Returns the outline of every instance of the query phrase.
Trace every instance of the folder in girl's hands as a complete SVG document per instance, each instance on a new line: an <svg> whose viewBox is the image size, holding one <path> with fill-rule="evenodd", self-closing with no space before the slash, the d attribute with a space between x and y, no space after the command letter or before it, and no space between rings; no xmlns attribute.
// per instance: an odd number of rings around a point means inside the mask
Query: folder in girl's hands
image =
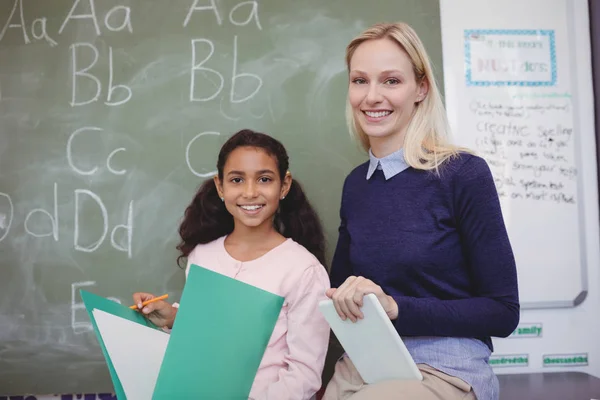
<svg viewBox="0 0 600 400"><path fill-rule="evenodd" d="M161 330L149 328L143 325L98 309L94 309L93 314L112 364L128 400L147 400L152 398L155 386L169 340L169 334Z"/></svg>
<svg viewBox="0 0 600 400"><path fill-rule="evenodd" d="M191 265L178 312L171 334L170 342L165 355L154 394L154 398L175 399L199 398L206 399L247 399L257 370L280 313L285 298L195 265Z"/></svg>
<svg viewBox="0 0 600 400"><path fill-rule="evenodd" d="M112 337L117 336L125 343L134 340L139 340L133 332L123 331L119 326L113 325L100 317L99 321L96 320L97 311L101 311L119 320L128 322L135 327L140 327L143 332L156 331L168 336L166 333L162 332L142 315L137 312L108 299L86 291L81 290L80 293L91 321L93 329L99 342L102 352L106 360L109 371L116 395L119 400L124 399L133 400L140 397L131 392L127 394L120 380L121 372L116 370L114 362L119 364L120 356L114 347L105 344L105 340L109 341ZM159 351L157 346L146 340L145 344L148 348L149 353ZM143 360L140 360L140 365L143 365Z"/></svg>
<svg viewBox="0 0 600 400"><path fill-rule="evenodd" d="M137 312L98 296L82 291L82 296L107 362L118 399L222 398L235 399L247 399L257 370L282 307L284 298L198 266L191 265L173 329L170 335L156 328Z"/></svg>

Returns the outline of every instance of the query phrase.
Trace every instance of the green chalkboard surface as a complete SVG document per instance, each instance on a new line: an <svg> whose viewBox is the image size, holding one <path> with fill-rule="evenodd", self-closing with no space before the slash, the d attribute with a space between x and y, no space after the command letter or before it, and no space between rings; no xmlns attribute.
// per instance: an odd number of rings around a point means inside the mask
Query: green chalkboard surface
<svg viewBox="0 0 600 400"><path fill-rule="evenodd" d="M175 265L177 230L183 211L202 181L213 175L218 149L233 132L246 127L273 135L285 144L291 156L291 171L304 185L326 228L330 257L336 242L340 194L345 174L367 157L348 136L344 118L347 79L344 62L345 45L359 32L375 22L403 20L414 26L429 50L441 80L441 42L438 0L269 0L251 1L229 0L0 0L0 395L32 393L39 394L111 391L110 377L78 292L80 288L128 304L134 291L169 293L173 301L179 300L185 273Z"/></svg>

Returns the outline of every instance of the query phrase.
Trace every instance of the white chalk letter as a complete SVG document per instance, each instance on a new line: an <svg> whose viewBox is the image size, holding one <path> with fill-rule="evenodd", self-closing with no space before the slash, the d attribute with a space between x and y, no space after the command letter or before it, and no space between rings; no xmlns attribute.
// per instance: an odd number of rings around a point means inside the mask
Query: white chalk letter
<svg viewBox="0 0 600 400"><path fill-rule="evenodd" d="M4 229L5 231L0 238L0 242L1 242L5 239L8 234L9 233L12 222L14 215L14 206L11 198L8 194L0 192L0 197L2 197L6 198L8 202L9 208L8 222L6 222L6 214L2 214L2 225L1 229Z"/></svg>
<svg viewBox="0 0 600 400"><path fill-rule="evenodd" d="M61 34L65 27L67 23L70 19L82 19L91 18L94 24L95 29L98 36L101 34L97 19L95 13L94 0L88 0L89 2L90 14L84 14L72 15L80 1L81 0L75 0L72 7L60 28L57 34Z"/></svg>
<svg viewBox="0 0 600 400"><path fill-rule="evenodd" d="M107 101L104 103L111 106L119 105L125 103L130 100L132 96L132 92L131 88L125 85L119 85L113 86L113 63L112 48L113 47L109 46L109 85L108 90ZM124 89L127 93L125 99L115 102L111 102L112 93L116 88L120 88Z"/></svg>
<svg viewBox="0 0 600 400"><path fill-rule="evenodd" d="M96 167L88 171L84 171L76 167L73 162L72 151L72 143L75 137L80 133L84 131L102 131L102 128L94 127L84 127L78 129L71 134L68 140L67 145L67 160L70 167L77 173L81 175L92 175L96 172L98 168Z"/></svg>
<svg viewBox="0 0 600 400"><path fill-rule="evenodd" d="M75 189L75 199L74 244L75 250L91 253L98 249L106 237L108 230L108 217L106 208L99 196L89 190L83 189ZM102 235L98 241L88 247L84 247L79 244L79 194L84 194L92 198L97 203L101 210L103 221L103 231Z"/></svg>
<svg viewBox="0 0 600 400"><path fill-rule="evenodd" d="M107 29L111 31L115 32L122 31L126 26L131 34L133 32L131 23L130 14L131 12L130 7L120 5L113 8L107 12L104 22ZM125 12L122 24L118 27L114 27L109 24L109 20L113 13L119 10L123 10Z"/></svg>
<svg viewBox="0 0 600 400"><path fill-rule="evenodd" d="M202 132L194 137L188 144L186 148L186 162L191 172L195 175L202 178L214 176L218 171L213 171L206 173L200 173L194 170L190 162L190 149L194 142L201 137L207 135L215 135L217 136L221 134L218 132Z"/></svg>
<svg viewBox="0 0 600 400"><path fill-rule="evenodd" d="M90 69L95 65L98 60L99 54L98 50L92 44L86 43L75 43L70 46L72 53L72 98L70 103L72 107L84 105L97 101L101 92L101 82L97 77L87 72ZM93 98L82 102L76 102L77 82L77 76L83 76L93 80L96 84L96 93ZM77 70L77 61L76 54L77 48L83 46L88 47L92 49L94 53L94 58L91 64L87 67L81 70Z"/></svg>
<svg viewBox="0 0 600 400"><path fill-rule="evenodd" d="M111 233L111 245L116 249L120 251L127 252L129 260L132 258L132 247L133 213L133 200L129 204L127 219L126 224L116 225L113 229ZM115 239L115 235L118 229L125 229L126 235L126 246L120 246Z"/></svg>
<svg viewBox="0 0 600 400"><path fill-rule="evenodd" d="M13 7L6 23L0 33L0 41L1 41L8 28L21 28L23 33L25 43L29 45L30 41L27 35L25 23L24 19L23 10L22 0L15 0ZM10 24L16 10L17 5L19 5L20 17L20 24Z"/></svg>
<svg viewBox="0 0 600 400"><path fill-rule="evenodd" d="M214 45L210 40L206 39L192 39L192 64L191 73L190 96L190 101L209 101L217 97L223 88L224 84L224 79L222 75L217 71L209 68L201 67L211 57L214 52ZM203 71L210 72L217 76L220 81L219 86L215 93L209 97L201 98L197 98L194 96L195 88L195 71ZM208 56L198 63L196 63L196 42L206 43L209 45L210 49Z"/></svg>
<svg viewBox="0 0 600 400"><path fill-rule="evenodd" d="M30 211L27 215L25 219L24 226L26 232L31 235L38 238L52 235L55 241L59 241L58 220L57 190L57 184L55 181L54 186L54 216L47 211L41 208L38 208ZM52 228L50 232L42 233L36 233L31 230L28 225L29 219L36 213L40 213L47 216L51 220Z"/></svg>
<svg viewBox="0 0 600 400"><path fill-rule="evenodd" d="M209 6L202 6L198 7L198 1L200 0L194 0L194 2L190 8L186 17L183 24L183 27L186 27L194 11L198 11L213 10L215 14L217 21L218 25L222 25L222 20L220 16L214 0L210 0L211 5Z"/></svg>
<svg viewBox="0 0 600 400"><path fill-rule="evenodd" d="M263 83L261 78L257 75L248 73L237 74L237 35L234 36L233 62L233 66L232 79L230 93L230 103L241 103L246 101L250 99L256 95L262 86ZM255 90L252 93L241 99L235 99L235 87L237 79L242 78L242 77L254 79L257 83Z"/></svg>
<svg viewBox="0 0 600 400"><path fill-rule="evenodd" d="M250 23L251 21L253 17L259 30L263 30L262 29L258 16L258 5L257 1L245 1L238 4L232 8L229 14L229 19L232 24L239 26L244 26ZM246 5L250 5L251 9L246 20L241 22L234 20L233 15L236 10Z"/></svg>
<svg viewBox="0 0 600 400"><path fill-rule="evenodd" d="M127 172L125 169L117 170L113 169L111 165L112 157L117 153L122 151L126 151L126 149L124 148L118 148L111 152L107 158L106 163L107 169L112 173L116 175L123 175Z"/></svg>
<svg viewBox="0 0 600 400"><path fill-rule="evenodd" d="M92 330L92 325L89 320L89 316L85 315L82 319L85 321L77 321L76 315L78 311L86 309L85 304L77 301L78 289L84 287L95 286L96 283L93 281L87 281L83 282L76 282L71 284L71 327L75 333L80 333Z"/></svg>
<svg viewBox="0 0 600 400"><path fill-rule="evenodd" d="M44 16L43 18L39 18L34 20L31 28L33 37L38 40L44 39L49 43L51 47L57 46L57 42L50 38L47 33L46 26L47 19ZM41 29L41 34L39 35L36 34L36 25L40 23Z"/></svg>

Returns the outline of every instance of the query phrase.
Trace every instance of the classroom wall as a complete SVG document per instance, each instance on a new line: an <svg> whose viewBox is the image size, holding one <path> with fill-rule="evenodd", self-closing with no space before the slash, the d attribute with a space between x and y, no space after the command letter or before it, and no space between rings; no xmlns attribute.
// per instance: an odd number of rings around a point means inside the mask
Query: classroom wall
<svg viewBox="0 0 600 400"><path fill-rule="evenodd" d="M578 106L570 116L579 124L577 149L580 159L577 165L579 171L576 188L578 204L585 218L578 221L577 229L581 260L574 268L585 277L585 296L579 303L566 306L523 309L520 326L510 339L494 339L495 350L495 371L500 374L574 370L586 372L600 377L600 343L597 339L597 334L600 330L600 257L598 247L600 236L598 232L598 185L596 143L592 117L594 113L591 89L590 50L587 40L587 2L580 0L575 0L569 8L569 0L557 0L529 1L527 6L532 8L531 12L520 12L517 19L513 11L523 6L523 2L512 0L508 3L488 0L443 0L441 4L441 14L444 43L444 66L456 63L458 67L448 72L444 71L450 120L457 126L456 116L460 111L456 108L465 97L459 86L464 80L464 43L451 43L445 37L460 37L464 29L516 29L516 23L520 24L521 29L558 29L533 18L548 15L550 19L562 18L563 13L571 18L563 20L570 26L564 30L570 32L569 42L573 49L572 57L576 59L577 86L570 89L570 93L578 98ZM340 132L345 129L342 112L343 103L338 101L343 97L343 64L334 63L336 74L328 75L325 66L319 67L322 54L309 53L307 63L297 66L308 70L304 76L301 71L293 77L278 76L284 81L291 78L289 97L305 84L307 77L334 89L323 92L319 85L313 86L314 98L303 98L302 102L310 118L318 122L338 118L329 126L336 134L322 138L315 137L308 147L304 145L306 141L299 138L306 133L304 129L289 130L281 139L291 141L293 157L308 157L311 161L299 169L301 175L307 183L310 193L319 197L317 204L320 209L325 211L327 227L331 241L335 241L335 232L337 221L337 202L343 175L354 165L364 158ZM59 252L73 251L73 199L65 199L60 192L55 196L53 179L47 179L42 194L39 187L34 191L12 184L29 175L19 175L13 170L7 177L6 166L0 174L11 186L11 199L18 198L23 200L14 204L20 219L18 228L16 222L9 233L7 228L8 221L6 209L1 210L5 215L0 227L9 236L0 236L6 246L13 237L11 249L18 248L18 255L15 259L28 261L33 268L27 270L29 282L48 284L52 288L59 284L52 269L60 264ZM69 68L69 52L76 51L69 48L69 44L76 43L67 33L57 35L66 14L76 1L40 5L35 14L29 9L26 2L2 0L0 4L0 25L3 29L0 40L0 54L5 55L10 51L17 51L22 59L22 64L12 60L10 71L0 68L0 86L5 108L10 94L21 83L25 83L27 88L33 88L34 81L20 81L22 72L32 79L35 75L24 67L47 62L52 65ZM34 140L19 139L22 145L31 146L31 150L25 153L17 153L12 145L17 139L8 136L6 128L9 114L16 119L15 127L38 128L44 124L23 117L23 109L28 104L16 101L8 108L0 109L0 117L5 119L4 130L0 130L0 166L12 152L12 157L23 157L18 154L26 154L31 160L24 160L19 171L26 171L29 165L35 165L35 156L46 150L60 158L62 165L51 162L39 163L31 177L40 176L53 171L63 171L71 169L64 154L69 136L83 125L75 123L81 115L90 116L91 123L99 127L102 121L113 121L118 120L115 110L102 115L87 114L80 111L68 114L68 118L60 122L69 127L56 140L61 140L59 146L42 148L49 142L45 142L46 132L40 132L38 145ZM210 173L213 160L211 155L224 139L215 136L204 136L197 140L214 139L210 146L198 150L204 159L198 164L191 164L185 160L185 149L201 131L197 129L189 129L182 122L176 128L180 154L181 168L173 175L167 174L177 168L162 164L166 160L155 161L164 166L164 170L151 171L156 172L156 177L148 178L143 189L154 186L154 193L173 191L160 206L170 209L168 219L176 221L179 215L173 210L183 207L192 190L182 188L191 181L196 182L202 177L197 174ZM89 248L98 237L98 231L92 231L80 244L80 249L75 251L69 263L69 272L77 277L59 294L53 290L43 292L43 301L57 305L49 310L71 328L85 329L85 321L81 319L72 320L72 315L83 310L72 309L79 302L71 294L73 282L83 285L90 282L100 282L100 288L108 295L110 291L102 288L111 287L110 281L104 273L94 273L93 279L82 272L89 261L82 261L84 256L89 256L94 263L102 263L103 259L83 252L81 248ZM346 22L332 25L343 30L343 35L329 39L342 49L347 39L369 23L390 18L386 6L378 7L366 18L360 18L355 15L344 14L349 7L337 1L322 13ZM72 195L74 189L81 188L93 192L101 187L104 202L110 202L111 184L106 177L119 178L119 174L112 176L104 158L88 159L83 155L73 161L83 171L98 165L102 173L108 174L101 178L74 173L64 179L64 184L69 185L70 180L76 180L77 184L69 187ZM54 204L56 204L62 221L68 220L71 231L59 240L59 251L53 252L52 245L56 245L51 224L31 225L34 233L42 232L50 243L40 244L43 239L27 234L23 223L28 211L41 208L54 217ZM440 43L439 18L431 9L438 7L436 2L426 2L426 6L420 6L421 2L412 2L415 26L420 34L431 31L431 38L426 39L427 48L433 48ZM52 90L64 92L55 99L42 99L50 104L61 101L75 103L94 97L94 83L90 80L81 92L72 93L71 81L68 74L62 74ZM102 148L107 156L117 149L125 147L136 154L136 160L143 162L144 156L143 148L128 136L125 144L118 142L119 135L115 134L104 140L76 149L87 151ZM232 128L239 123L221 115L218 102L204 114L194 116L194 110L181 108L185 112L177 115L175 105L171 110L179 118L197 118L202 121L211 118L215 111L220 115L222 131ZM108 100L105 86L108 79L108 43L106 37L114 34L100 25L105 38L99 39L101 55L99 67L104 68L102 78L102 99L98 104ZM113 205L117 210L111 218L111 229L123 224L121 231L126 233L129 202L117 198ZM51 56L26 56L23 49L50 47L54 38L62 47L63 60L59 62ZM67 394L63 395L25 396L29 400L55 399L68 400L75 398L108 400L112 395L105 393L89 393L79 395ZM21 4L25 4L24 15L29 34L27 47L22 43L25 39L19 28L5 29L3 22L15 9L14 22L19 24ZM311 183L309 180L316 163L319 168L327 168L331 166L332 159L335 166L337 183L326 179ZM111 242L108 236L100 250L111 253L113 258L127 253L127 243L123 238ZM144 82L152 81L168 90L169 82L160 80L160 69L153 69L158 65L148 63L145 75L137 77ZM174 271L164 272L167 282L154 288L176 293L183 280ZM32 21L47 14L49 38L33 38ZM93 34L95 27L85 20L70 22L76 35ZM182 63L188 67L179 69L166 57L161 61L166 63L169 73L176 77L189 72L189 59ZM164 104L149 99L147 104L157 113L150 116L161 130L164 123L159 117ZM27 295L39 300L39 295L32 295L33 287L20 288L13 285L11 295L15 298L24 299ZM174 232L170 232L171 243L157 234L148 236L158 248L163 249L173 244ZM157 266L149 270L136 272L132 281L148 283L145 279L146 274L163 273ZM173 138L160 139L160 135L151 135L149 141L158 148L172 144ZM315 156L313 150L320 146L324 148L341 146L341 151ZM88 192L80 192L80 199L89 200L87 207L95 214L97 205ZM288 108L287 100L280 98L281 102L274 105L273 114L280 112L284 117ZM155 214L153 220L136 226L136 239L138 231L151 228L150 222L159 221L166 214ZM20 275L16 272L4 268L0 274L5 282ZM110 6L98 5L98 13L102 15L100 19L101 25L107 11L119 3L114 1ZM543 233L561 229L560 225L553 224L550 217L550 223L538 229ZM180 19L185 19L191 2L185 7L175 7L173 12L177 11ZM232 50L214 54L227 60L221 65L230 65ZM233 39L228 37L221 42L220 33L214 33L219 39L215 44L232 47ZM141 204L152 208L152 204L131 196L125 200L135 200L134 211ZM211 25L215 32L228 29L243 29L231 26L219 27L212 17ZM406 13L407 8L399 7L396 11L398 16L412 18L413 13ZM35 339L47 333L52 337L53 327L46 323L43 334L31 335ZM125 299L129 289L117 285L118 297ZM278 13L258 12L265 28L267 16L272 17ZM442 77L440 64L441 54L436 55L434 50L434 60L438 60L437 76ZM37 241L38 245L28 249L23 238ZM88 223L101 228L100 217L95 216ZM136 121L125 121L117 127L135 127ZM189 80L184 79L185 99L189 98ZM151 44L163 49L168 48L168 43L157 41ZM117 171L116 166L123 154L115 153L113 170ZM34 254L43 254L50 255L44 259L31 261ZM134 59L125 60L120 72L124 72ZM0 341L10 336L0 326ZM458 141L471 139L461 135L461 130L456 128ZM279 120L277 127L289 127L289 121ZM188 36L183 52L189 56L190 52ZM100 365L103 361L97 353L92 362ZM256 65L245 63L242 68L249 71ZM93 340L83 340L85 346L95 346ZM4 357L5 361L18 363L21 357L11 359ZM238 3L230 1L225 7L230 10ZM42 23L40 19L36 24L37 33L41 32ZM438 27L435 31L435 23L431 23L432 15L438 20ZM131 119L147 118L133 112ZM30 316L29 312L34 302L24 303L30 308L24 315ZM124 53L114 52L113 56L116 61ZM317 107L332 107L329 114ZM235 112L243 113L243 107L235 105ZM9 190L0 185L0 196ZM265 128L272 125L257 122L257 126ZM53 77L47 77L46 85L52 85ZM225 10L223 24L228 24L228 16ZM292 120L293 124L302 124L304 119ZM85 12L85 2L80 2L81 12ZM152 155L160 160L161 152L157 151ZM61 340L68 344L60 335L54 338L57 342ZM253 91L252 87L246 87L247 95ZM198 98L210 94L197 92ZM458 18L453 10L462 10ZM6 317L9 313L4 310L0 317ZM181 26L182 21L178 20L173 25ZM78 333L77 340L82 340L82 333ZM240 41L246 32L240 31ZM75 50L87 50L84 45ZM124 265L131 266L125 257ZM115 85L120 82L115 74ZM49 269L46 263L49 258L51 263ZM312 6L317 7L320 3L315 1ZM2 267L9 264L3 259ZM48 368L56 369L50 362ZM244 53L245 57L251 58L249 53ZM36 92L32 90L29 95L34 96ZM334 100L340 107L334 108ZM170 253L167 258L171 259L174 254ZM256 117L245 115L250 120ZM510 20L510 26L503 25ZM42 107L37 106L36 111L40 111ZM7 200L6 194L0 200ZM60 180L59 191L63 184ZM190 22L190 31L194 25ZM198 31L192 31L199 37ZM118 263L114 264L118 267L123 267ZM61 114L54 114L57 119ZM184 174L191 175L187 179ZM65 219L63 215L71 215ZM518 268L524 268L522 263ZM419 14L424 18L418 19ZM578 277L577 282L583 281ZM42 313L37 311L32 314Z"/></svg>

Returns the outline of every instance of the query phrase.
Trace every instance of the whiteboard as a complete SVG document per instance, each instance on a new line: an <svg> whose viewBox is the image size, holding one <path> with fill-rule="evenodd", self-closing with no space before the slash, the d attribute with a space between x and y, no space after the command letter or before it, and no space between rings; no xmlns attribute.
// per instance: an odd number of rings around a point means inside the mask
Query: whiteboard
<svg viewBox="0 0 600 400"><path fill-rule="evenodd" d="M487 161L495 180L508 233L516 258L521 308L548 308L573 307L584 301L588 290L584 227L585 211L582 192L585 186L581 172L583 163L596 165L596 159L581 149L581 135L594 135L593 114L584 117L578 112L580 100L578 85L592 82L591 66L577 65L577 52L581 50L583 32L576 31L571 0L537 0L500 2L487 0L441 0L443 50L446 104L455 142L473 149ZM585 182L588 190L598 187L596 183ZM586 51L590 52L588 36ZM477 15L476 19L469 18L469 14Z"/></svg>

